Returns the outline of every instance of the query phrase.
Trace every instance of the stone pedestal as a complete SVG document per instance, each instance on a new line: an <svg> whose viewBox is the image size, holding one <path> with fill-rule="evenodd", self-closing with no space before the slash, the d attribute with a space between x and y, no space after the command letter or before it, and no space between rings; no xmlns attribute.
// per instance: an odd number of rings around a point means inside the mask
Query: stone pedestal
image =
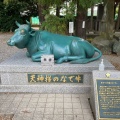
<svg viewBox="0 0 120 120"><path fill-rule="evenodd" d="M96 61L86 64L73 64L67 63L59 64L55 64L52 66L42 66L40 62L32 62L31 58L27 58L24 51L23 52L19 52L10 58L0 64L1 81L0 88L0 92L25 92L44 93L88 93L90 92L92 77L92 71L94 70L98 70L98 67L101 61L101 59L104 59L105 69L109 70L113 70L114 68L115 67L108 62L108 61L103 58L100 59ZM45 82L35 82L37 83L31 82L33 83L28 82L28 74L43 74L47 75L51 74L66 75L74 75L72 74L78 75L82 75L83 77L83 82L81 83L65 83Z"/></svg>

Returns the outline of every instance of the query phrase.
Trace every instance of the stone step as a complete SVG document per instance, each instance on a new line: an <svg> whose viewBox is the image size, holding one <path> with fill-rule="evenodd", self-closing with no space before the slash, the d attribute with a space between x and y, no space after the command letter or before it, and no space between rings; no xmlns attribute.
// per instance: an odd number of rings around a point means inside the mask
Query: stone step
<svg viewBox="0 0 120 120"><path fill-rule="evenodd" d="M62 93L61 94L65 93L63 94L74 93L89 93L90 91L91 86L89 85L80 85L75 83L71 84L66 83L64 84L65 83L57 84L49 83L47 84L43 84L37 85L39 84L35 85L0 85L0 92L20 92L21 94L21 92L25 93L23 92L28 93L52 93L50 94L57 93L55 94L60 93L58 94Z"/></svg>
<svg viewBox="0 0 120 120"><path fill-rule="evenodd" d="M86 93L90 92L91 83L92 79L92 71L94 70L98 70L98 67L101 61L101 59L104 59L105 69L108 70L113 70L114 68L114 66L102 57L102 58L96 61L88 63L89 64L71 64L67 62L68 63L59 64L55 64L51 66L44 66L39 62L33 62L32 63L31 58L27 58L24 51L20 51L10 58L0 64L0 75L1 80L0 84L0 92L22 92L49 93ZM38 81L37 81L38 76L45 75L45 76L56 75L60 76L60 82L62 78L62 76L69 76L69 82L71 81L71 83L55 83L49 81L42 83ZM74 75L78 76L82 76L82 77L81 81L78 81L75 83L70 80L70 76L76 76ZM33 78L32 75L29 79L28 74L33 75ZM38 75L36 79L34 75ZM65 81L66 80L62 81L65 82Z"/></svg>

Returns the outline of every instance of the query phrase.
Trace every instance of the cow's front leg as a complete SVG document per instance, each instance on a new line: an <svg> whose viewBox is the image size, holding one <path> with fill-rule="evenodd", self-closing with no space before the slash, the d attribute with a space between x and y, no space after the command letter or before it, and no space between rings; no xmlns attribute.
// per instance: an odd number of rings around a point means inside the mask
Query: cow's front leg
<svg viewBox="0 0 120 120"><path fill-rule="evenodd" d="M27 58L28 57L30 57L30 55L28 51L26 53Z"/></svg>
<svg viewBox="0 0 120 120"><path fill-rule="evenodd" d="M58 64L59 64L65 61L70 61L74 60L81 59L85 58L85 56L65 56L60 58L55 62Z"/></svg>
<svg viewBox="0 0 120 120"><path fill-rule="evenodd" d="M33 62L41 62L41 56L45 53L43 53L39 51L37 52L31 56Z"/></svg>

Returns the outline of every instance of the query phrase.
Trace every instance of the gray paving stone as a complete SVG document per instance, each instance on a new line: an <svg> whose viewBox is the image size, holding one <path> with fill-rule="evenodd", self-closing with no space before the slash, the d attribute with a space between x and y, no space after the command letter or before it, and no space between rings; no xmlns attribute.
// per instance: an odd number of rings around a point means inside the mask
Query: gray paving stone
<svg viewBox="0 0 120 120"><path fill-rule="evenodd" d="M54 94L48 94L48 98L53 98L57 95Z"/></svg>
<svg viewBox="0 0 120 120"><path fill-rule="evenodd" d="M53 120L64 120L63 115L54 115Z"/></svg>
<svg viewBox="0 0 120 120"><path fill-rule="evenodd" d="M77 108L81 108L81 104L79 103L73 103L73 107L74 109Z"/></svg>
<svg viewBox="0 0 120 120"><path fill-rule="evenodd" d="M24 97L22 98L31 98L32 94L24 94Z"/></svg>
<svg viewBox="0 0 120 120"><path fill-rule="evenodd" d="M84 119L83 116L84 115L74 115L74 120L87 120L89 119Z"/></svg>
<svg viewBox="0 0 120 120"><path fill-rule="evenodd" d="M73 96L70 94L64 94L64 98L71 98Z"/></svg>
<svg viewBox="0 0 120 120"><path fill-rule="evenodd" d="M6 112L8 108L0 108L0 113L6 113Z"/></svg>
<svg viewBox="0 0 120 120"><path fill-rule="evenodd" d="M80 98L80 102L83 103L85 102L86 104L88 102L88 98Z"/></svg>
<svg viewBox="0 0 120 120"><path fill-rule="evenodd" d="M13 113L14 114L16 112L17 108L9 108L6 110L6 114L10 114Z"/></svg>
<svg viewBox="0 0 120 120"><path fill-rule="evenodd" d="M56 115L60 115L64 113L63 109L61 108L62 109L58 108L55 108L54 111L55 116Z"/></svg>
<svg viewBox="0 0 120 120"><path fill-rule="evenodd" d="M28 102L21 102L19 105L19 107L27 107L28 106Z"/></svg>
<svg viewBox="0 0 120 120"><path fill-rule="evenodd" d="M32 94L32 98L39 98L40 96L40 94Z"/></svg>
<svg viewBox="0 0 120 120"><path fill-rule="evenodd" d="M63 98L65 96L62 94L56 94L56 98Z"/></svg>
<svg viewBox="0 0 120 120"><path fill-rule="evenodd" d="M1 108L5 108L9 107L11 103L6 103L8 102L4 103L3 103L1 107Z"/></svg>
<svg viewBox="0 0 120 120"><path fill-rule="evenodd" d="M55 103L55 108L61 109L62 107L63 109L63 103Z"/></svg>
<svg viewBox="0 0 120 120"><path fill-rule="evenodd" d="M33 118L33 115L35 114L31 113L24 113L24 116L22 117L27 118Z"/></svg>
<svg viewBox="0 0 120 120"><path fill-rule="evenodd" d="M35 114L44 114L44 112L45 108L36 108L34 115Z"/></svg>
<svg viewBox="0 0 120 120"><path fill-rule="evenodd" d="M38 102L36 107L39 108L45 108L46 107L46 103L44 102L45 103Z"/></svg>
<svg viewBox="0 0 120 120"><path fill-rule="evenodd" d="M13 101L15 102L19 102L23 100L21 99L23 98L15 97Z"/></svg>
<svg viewBox="0 0 120 120"><path fill-rule="evenodd" d="M53 115L44 115L43 120L53 120Z"/></svg>
<svg viewBox="0 0 120 120"><path fill-rule="evenodd" d="M40 97L38 101L39 102L43 103L47 102L47 98L42 98Z"/></svg>
<svg viewBox="0 0 120 120"><path fill-rule="evenodd" d="M92 115L91 109L81 109L83 110L83 114Z"/></svg>
<svg viewBox="0 0 120 120"><path fill-rule="evenodd" d="M72 108L72 103L64 103L64 108Z"/></svg>
<svg viewBox="0 0 120 120"><path fill-rule="evenodd" d="M14 119L12 120L24 120L24 119L23 115L19 114L18 114L12 118Z"/></svg>
<svg viewBox="0 0 120 120"><path fill-rule="evenodd" d="M80 94L72 94L72 97L75 98L79 98Z"/></svg>
<svg viewBox="0 0 120 120"><path fill-rule="evenodd" d="M47 102L55 102L55 98L49 97L51 98L47 98Z"/></svg>
<svg viewBox="0 0 120 120"><path fill-rule="evenodd" d="M56 102L60 103L63 102L63 98L56 98L55 101Z"/></svg>
<svg viewBox="0 0 120 120"><path fill-rule="evenodd" d="M55 108L45 108L44 114L53 115L54 109Z"/></svg>
<svg viewBox="0 0 120 120"><path fill-rule="evenodd" d="M69 98L64 98L64 103L71 103L72 101L71 97Z"/></svg>
<svg viewBox="0 0 120 120"><path fill-rule="evenodd" d="M30 112L28 111L27 111L26 107L21 107L23 108L19 107L18 107L16 111L16 114L20 114L26 112L24 111Z"/></svg>
<svg viewBox="0 0 120 120"><path fill-rule="evenodd" d="M64 115L64 120L74 120L74 116L72 115Z"/></svg>
<svg viewBox="0 0 120 120"><path fill-rule="evenodd" d="M46 103L46 108L54 108L55 104L56 103Z"/></svg>
<svg viewBox="0 0 120 120"><path fill-rule="evenodd" d="M23 98L25 94L19 94L19 92L16 96L16 97L21 98Z"/></svg>
<svg viewBox="0 0 120 120"><path fill-rule="evenodd" d="M43 120L43 115L39 114L34 114L33 119L34 120Z"/></svg>
<svg viewBox="0 0 120 120"><path fill-rule="evenodd" d="M85 108L90 109L90 104L87 102L82 102L81 104L82 108Z"/></svg>
<svg viewBox="0 0 120 120"><path fill-rule="evenodd" d="M75 115L79 115L83 114L83 113L82 109L78 108L79 109L73 109L74 116Z"/></svg>
<svg viewBox="0 0 120 120"><path fill-rule="evenodd" d="M13 107L18 107L20 103L21 102L12 102L10 106Z"/></svg>
<svg viewBox="0 0 120 120"><path fill-rule="evenodd" d="M73 109L64 109L64 115L73 115Z"/></svg>
<svg viewBox="0 0 120 120"><path fill-rule="evenodd" d="M80 99L77 97L73 97L72 100L72 102L76 103L80 103Z"/></svg>
<svg viewBox="0 0 120 120"><path fill-rule="evenodd" d="M31 102L38 102L38 99L40 98L33 97L35 98L31 98L30 101Z"/></svg>
<svg viewBox="0 0 120 120"><path fill-rule="evenodd" d="M30 100L30 98L29 97L25 97L20 101L25 102L29 102Z"/></svg>
<svg viewBox="0 0 120 120"><path fill-rule="evenodd" d="M37 104L37 102L35 103L29 103L27 107L34 108L36 108Z"/></svg>
<svg viewBox="0 0 120 120"><path fill-rule="evenodd" d="M47 98L48 94L40 94L40 98Z"/></svg>
<svg viewBox="0 0 120 120"><path fill-rule="evenodd" d="M84 115L84 120L94 120L93 115Z"/></svg>

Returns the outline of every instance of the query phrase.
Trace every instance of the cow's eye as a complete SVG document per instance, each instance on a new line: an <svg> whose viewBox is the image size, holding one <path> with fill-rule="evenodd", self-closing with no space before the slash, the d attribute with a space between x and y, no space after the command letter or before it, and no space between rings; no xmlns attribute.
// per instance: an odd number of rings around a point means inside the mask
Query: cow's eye
<svg viewBox="0 0 120 120"><path fill-rule="evenodd" d="M17 32L19 30L17 29L14 31Z"/></svg>
<svg viewBox="0 0 120 120"><path fill-rule="evenodd" d="M20 32L21 34L25 34L25 30L21 30Z"/></svg>

